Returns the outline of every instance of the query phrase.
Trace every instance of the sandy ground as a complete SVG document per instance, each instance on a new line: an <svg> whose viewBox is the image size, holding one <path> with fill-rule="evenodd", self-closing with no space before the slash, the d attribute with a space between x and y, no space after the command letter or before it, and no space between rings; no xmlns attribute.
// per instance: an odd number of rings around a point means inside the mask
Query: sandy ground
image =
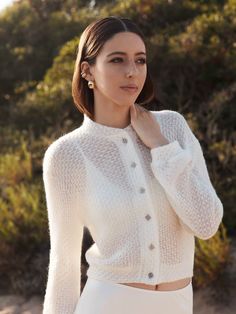
<svg viewBox="0 0 236 314"><path fill-rule="evenodd" d="M222 273L218 280L212 285L202 289L194 290L193 295L193 314L236 314L236 238L232 241L231 246L230 262L225 268ZM28 300L25 300L22 296L8 295L0 296L0 314L42 314L42 300L39 296L35 296Z"/></svg>
<svg viewBox="0 0 236 314"><path fill-rule="evenodd" d="M193 304L194 302L194 314L236 314L236 237L232 238L230 254L230 260L220 276L212 285L205 288L194 291Z"/></svg>

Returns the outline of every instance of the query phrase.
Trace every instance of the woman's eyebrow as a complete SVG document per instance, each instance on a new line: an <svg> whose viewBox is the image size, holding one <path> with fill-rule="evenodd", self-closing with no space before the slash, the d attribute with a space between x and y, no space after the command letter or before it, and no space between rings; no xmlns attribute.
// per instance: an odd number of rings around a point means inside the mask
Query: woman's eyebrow
<svg viewBox="0 0 236 314"><path fill-rule="evenodd" d="M107 55L108 58L110 56L116 54L126 55L126 53L121 51L115 51ZM146 55L146 53L144 52L139 52L135 53L135 55Z"/></svg>

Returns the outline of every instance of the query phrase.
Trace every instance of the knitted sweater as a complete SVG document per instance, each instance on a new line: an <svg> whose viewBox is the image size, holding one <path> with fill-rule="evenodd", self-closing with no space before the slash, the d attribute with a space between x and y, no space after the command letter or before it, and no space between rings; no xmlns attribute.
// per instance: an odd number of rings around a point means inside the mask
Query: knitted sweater
<svg viewBox="0 0 236 314"><path fill-rule="evenodd" d="M55 140L46 150L43 161L43 177L47 204L50 238L50 260L48 270L48 278L43 307L43 314L73 314L80 298L81 276L81 250L84 226L88 228L95 243L86 252L85 257L89 266L86 276L104 281L118 283L139 282L153 285L193 276L195 236L201 239L209 239L216 233L223 216L223 206L211 183L202 150L199 143L182 114L171 110L160 111L151 111L160 126L161 132L168 140L168 144L150 149L140 139L131 124L124 128L115 128L97 123L84 114L84 120L81 126Z"/></svg>

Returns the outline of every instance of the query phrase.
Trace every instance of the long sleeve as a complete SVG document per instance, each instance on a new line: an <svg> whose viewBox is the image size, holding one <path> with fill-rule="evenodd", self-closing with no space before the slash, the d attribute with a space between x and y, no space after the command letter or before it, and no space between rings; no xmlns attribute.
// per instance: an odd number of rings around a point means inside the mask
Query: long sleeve
<svg viewBox="0 0 236 314"><path fill-rule="evenodd" d="M151 149L152 160L151 165L152 170L156 178L165 190L168 199L171 205L180 219L180 223L190 232L201 239L209 239L216 233L223 216L223 205L218 197L209 177L208 172L203 154L202 149L198 140L192 132L185 118L179 113L175 111L176 119L176 130L179 129L179 133L183 138L183 142L186 143L185 148L181 146L179 141L175 140L165 145L157 147Z"/></svg>
<svg viewBox="0 0 236 314"><path fill-rule="evenodd" d="M70 150L63 145L63 141L58 141L50 145L45 154L43 162L43 178L46 196L50 237L50 257L48 271L48 278L43 307L43 314L73 314L80 295L81 275L81 250L83 234L83 221L81 217L79 182L78 172L74 170L75 165L72 161Z"/></svg>

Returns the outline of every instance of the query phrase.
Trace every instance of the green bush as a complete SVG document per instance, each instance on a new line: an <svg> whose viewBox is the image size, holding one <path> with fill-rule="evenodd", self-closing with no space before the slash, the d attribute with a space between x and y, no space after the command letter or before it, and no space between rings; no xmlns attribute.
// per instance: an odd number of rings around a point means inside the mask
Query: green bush
<svg viewBox="0 0 236 314"><path fill-rule="evenodd" d="M195 249L194 272L193 283L196 288L203 287L208 285L216 279L222 271L229 259L229 253L231 240L227 237L227 233L225 227L222 222L219 229L215 235L211 238L207 240L202 240L198 238L195 241Z"/></svg>
<svg viewBox="0 0 236 314"><path fill-rule="evenodd" d="M0 155L0 233L0 250L1 254L0 263L0 290L4 288L6 293L7 291L15 293L38 293L42 291L45 280L47 263L49 241L47 215L44 196L44 192L41 178L33 178L32 173L32 160L31 153L27 148L27 143L22 139L11 152Z"/></svg>

